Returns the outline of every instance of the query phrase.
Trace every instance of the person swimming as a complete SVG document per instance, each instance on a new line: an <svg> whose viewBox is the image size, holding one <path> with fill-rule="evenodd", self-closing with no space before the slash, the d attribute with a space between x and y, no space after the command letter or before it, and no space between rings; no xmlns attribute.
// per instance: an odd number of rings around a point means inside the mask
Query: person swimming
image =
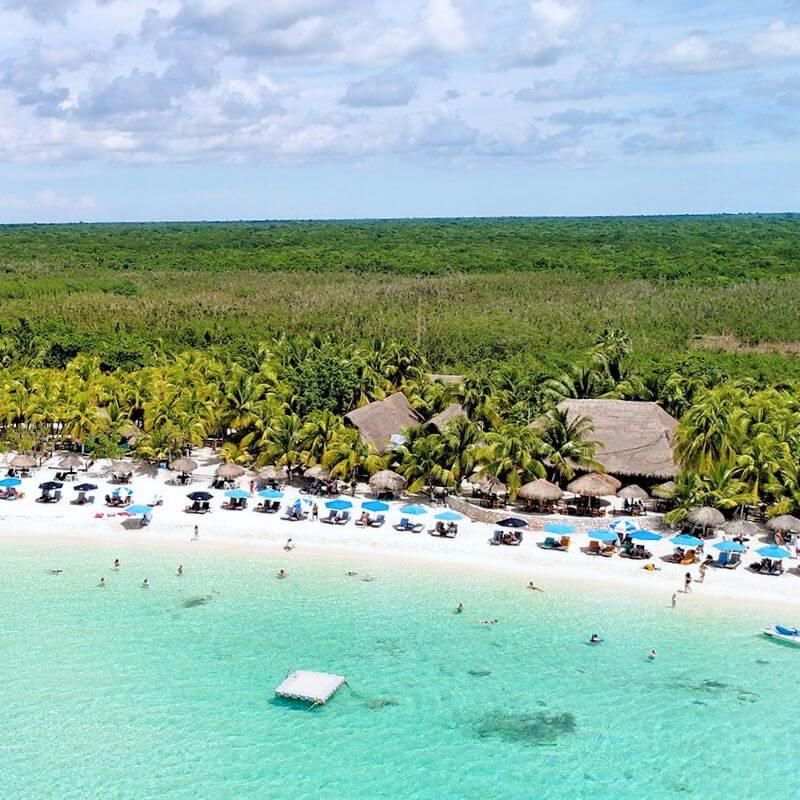
<svg viewBox="0 0 800 800"><path fill-rule="evenodd" d="M104 587L106 586L106 582L104 577L101 577L99 581L99 587Z"/></svg>
<svg viewBox="0 0 800 800"><path fill-rule="evenodd" d="M357 572L352 571L348 571L346 574L346 576L350 577L357 576Z"/></svg>
<svg viewBox="0 0 800 800"><path fill-rule="evenodd" d="M147 578L145 578L142 585L144 589L145 588L149 588L149 579Z"/></svg>
<svg viewBox="0 0 800 800"><path fill-rule="evenodd" d="M498 620L496 619L493 619L489 620L485 620L480 624L489 625L493 625L497 624Z"/></svg>
<svg viewBox="0 0 800 800"><path fill-rule="evenodd" d="M120 568L120 560L117 558L115 558L114 563L114 567L113 565L114 570L119 570Z"/></svg>
<svg viewBox="0 0 800 800"><path fill-rule="evenodd" d="M647 657L651 660L655 660L657 657L657 653L655 649L652 649Z"/></svg>
<svg viewBox="0 0 800 800"><path fill-rule="evenodd" d="M48 574L54 575L56 574L60 574L64 571L61 569L51 569L47 570Z"/></svg>
<svg viewBox="0 0 800 800"><path fill-rule="evenodd" d="M371 576L367 574L361 579L365 582L370 582L374 580L375 579Z"/></svg>
<svg viewBox="0 0 800 800"><path fill-rule="evenodd" d="M280 569L277 575L277 578L282 579L288 576L284 569Z"/></svg>
<svg viewBox="0 0 800 800"><path fill-rule="evenodd" d="M182 576L183 574L183 566L184 565L180 564L177 570L177 574L178 576Z"/></svg>
<svg viewBox="0 0 800 800"><path fill-rule="evenodd" d="M459 613L457 614L463 613L464 609L464 607L463 603L459 603L456 609L456 613Z"/></svg>
<svg viewBox="0 0 800 800"><path fill-rule="evenodd" d="M597 634L595 633L590 637L589 641L591 644L595 644L600 643L604 640Z"/></svg>

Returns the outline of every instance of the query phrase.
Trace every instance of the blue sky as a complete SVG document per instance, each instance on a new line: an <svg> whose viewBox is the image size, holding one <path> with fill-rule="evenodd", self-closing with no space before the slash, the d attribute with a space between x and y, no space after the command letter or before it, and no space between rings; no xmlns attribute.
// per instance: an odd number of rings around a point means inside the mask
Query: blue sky
<svg viewBox="0 0 800 800"><path fill-rule="evenodd" d="M662 0L155 0L0 0L0 221L117 220L682 213L800 210L800 0L766 0L760 3Z"/></svg>

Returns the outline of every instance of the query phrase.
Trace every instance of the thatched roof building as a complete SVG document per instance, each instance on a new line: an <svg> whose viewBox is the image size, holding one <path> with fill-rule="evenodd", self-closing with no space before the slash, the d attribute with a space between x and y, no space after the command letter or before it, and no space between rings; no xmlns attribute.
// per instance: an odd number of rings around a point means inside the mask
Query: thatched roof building
<svg viewBox="0 0 800 800"><path fill-rule="evenodd" d="M674 478L678 472L673 449L673 437L678 421L653 402L594 399L568 399L559 404L559 410L566 410L569 422L578 417L587 417L594 429L589 437L596 442L595 459L603 465L607 472L615 475L653 479L665 479Z"/></svg>
<svg viewBox="0 0 800 800"><path fill-rule="evenodd" d="M351 411L345 415L345 421L357 429L364 440L374 445L378 452L382 453L389 449L393 435L399 435L404 429L418 427L421 423L421 419L414 410L407 398L402 392L398 392L382 400L373 402Z"/></svg>
<svg viewBox="0 0 800 800"><path fill-rule="evenodd" d="M520 499L539 502L539 503L558 501L563 495L563 491L556 485L544 479L537 479L522 486L517 495Z"/></svg>
<svg viewBox="0 0 800 800"><path fill-rule="evenodd" d="M440 413L430 418L425 424L426 428L430 428L438 433L442 433L449 423L458 418L462 417L466 417L466 413L459 403L452 403Z"/></svg>
<svg viewBox="0 0 800 800"><path fill-rule="evenodd" d="M382 470L370 477L369 482L370 489L377 495L386 493L394 495L396 497L402 493L406 483L405 479L397 473L391 470Z"/></svg>

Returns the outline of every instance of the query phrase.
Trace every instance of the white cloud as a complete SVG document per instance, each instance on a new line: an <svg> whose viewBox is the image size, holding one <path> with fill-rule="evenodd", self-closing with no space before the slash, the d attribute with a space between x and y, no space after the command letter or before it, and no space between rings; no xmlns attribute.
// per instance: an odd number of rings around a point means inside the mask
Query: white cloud
<svg viewBox="0 0 800 800"><path fill-rule="evenodd" d="M349 84L341 102L345 105L359 108L401 106L408 105L415 93L415 85L404 76L388 73L377 74Z"/></svg>
<svg viewBox="0 0 800 800"><path fill-rule="evenodd" d="M754 36L750 44L750 50L754 55L767 59L775 59L784 58L789 59L800 58L800 25L791 25L779 20L772 23L767 30Z"/></svg>
<svg viewBox="0 0 800 800"><path fill-rule="evenodd" d="M0 208L19 210L50 210L54 209L71 210L84 210L96 208L96 199L88 194L72 198L68 198L60 195L52 189L47 188L30 197L25 197L15 193L0 195Z"/></svg>

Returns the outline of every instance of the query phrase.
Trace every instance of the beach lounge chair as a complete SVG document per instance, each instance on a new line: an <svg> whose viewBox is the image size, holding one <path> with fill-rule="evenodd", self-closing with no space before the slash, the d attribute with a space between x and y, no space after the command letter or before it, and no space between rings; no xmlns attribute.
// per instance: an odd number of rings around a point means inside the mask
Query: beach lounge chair
<svg viewBox="0 0 800 800"><path fill-rule="evenodd" d="M339 525L343 525L347 523L350 519L350 515L349 511L343 511L341 514L334 518L334 524Z"/></svg>
<svg viewBox="0 0 800 800"><path fill-rule="evenodd" d="M603 557L610 557L614 555L615 551L615 546L608 544L604 544L601 549L599 555Z"/></svg>
<svg viewBox="0 0 800 800"><path fill-rule="evenodd" d="M697 556L695 550L688 550L685 554L680 561L680 565L691 565L695 563Z"/></svg>
<svg viewBox="0 0 800 800"><path fill-rule="evenodd" d="M411 524L409 519L405 517L400 519L400 523L393 526L395 530L402 531L407 531L411 530Z"/></svg>
<svg viewBox="0 0 800 800"><path fill-rule="evenodd" d="M564 551L568 549L571 541L569 536L563 536L559 539L549 536L542 542L538 543L538 546L543 549L556 550Z"/></svg>
<svg viewBox="0 0 800 800"><path fill-rule="evenodd" d="M370 527L381 527L385 522L385 516L381 514L378 514L375 519L370 521Z"/></svg>
<svg viewBox="0 0 800 800"><path fill-rule="evenodd" d="M589 543L586 549L586 554L600 555L601 552L600 541L592 539Z"/></svg>
<svg viewBox="0 0 800 800"><path fill-rule="evenodd" d="M336 512L332 509L327 516L320 519L320 522L328 524L335 524Z"/></svg>
<svg viewBox="0 0 800 800"><path fill-rule="evenodd" d="M493 533L492 538L488 540L490 545L501 545L503 541L503 536L504 532L502 530L498 530Z"/></svg>

